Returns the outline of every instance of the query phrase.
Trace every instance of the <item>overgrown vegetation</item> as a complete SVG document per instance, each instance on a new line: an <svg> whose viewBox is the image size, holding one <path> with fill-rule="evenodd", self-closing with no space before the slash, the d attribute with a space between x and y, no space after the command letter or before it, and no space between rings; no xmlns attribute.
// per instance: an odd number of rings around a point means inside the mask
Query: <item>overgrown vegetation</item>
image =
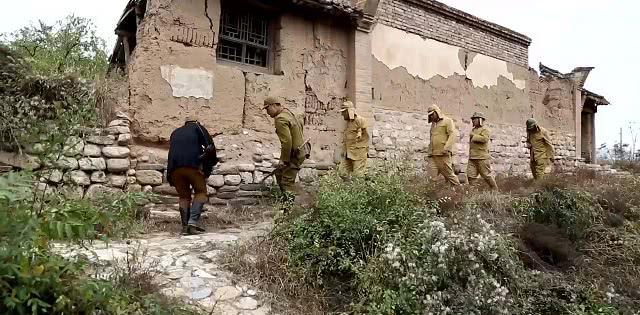
<svg viewBox="0 0 640 315"><path fill-rule="evenodd" d="M47 185L56 168L64 168L64 155L75 148L84 133L90 133L97 119L92 82L85 80L106 71L106 58L88 20L72 17L56 26L27 27L14 34L9 40L10 47L0 46L0 149L21 153L24 149L32 155L34 164L45 166L37 171L26 170L0 175L0 314L196 314L189 307L160 295L149 269L145 269L133 252L122 265L112 266L107 279L92 277L95 267L88 259L80 257L66 257L53 250L54 244L65 244L67 248L82 247L96 239L106 240L131 236L140 230L143 204L149 201L149 196L137 193L129 193L99 196L93 200L68 198L63 194L55 195Z"/></svg>
<svg viewBox="0 0 640 315"><path fill-rule="evenodd" d="M559 176L537 184L521 179L503 178L501 187L508 187L508 191L484 192L467 186L456 190L437 187L401 164L393 163L372 171L367 181L359 178L345 183L337 175L324 178L312 209L299 209L286 215L267 239L244 245L229 252L225 261L230 268L272 292L282 292L277 300L288 299L288 307L302 304L314 306L304 311L318 314L330 311L371 314L634 314L640 307L640 243L638 214L640 183L638 178L602 177L580 171L574 176Z"/></svg>
<svg viewBox="0 0 640 315"><path fill-rule="evenodd" d="M93 80L105 73L107 66L106 42L96 34L96 26L92 20L74 15L70 15L50 25L40 20L37 24L25 26L9 34L5 34L2 42L22 56L36 75L50 76L55 75L66 75Z"/></svg>
<svg viewBox="0 0 640 315"><path fill-rule="evenodd" d="M124 194L120 196L102 197L94 201L66 199L56 196L39 197L35 192L31 177L23 173L10 173L0 177L0 232L0 299L0 314L92 314L98 310L101 314L191 314L192 311L142 288L141 284L152 283L152 278L141 279L148 273L131 262L125 263L126 272L113 273L108 281L88 277L89 265L87 260L65 258L52 251L53 241L68 242L69 246L80 245L98 238L125 237L136 231L134 227L140 215L139 209L147 200L143 194Z"/></svg>
<svg viewBox="0 0 640 315"><path fill-rule="evenodd" d="M0 46L0 103L0 142L5 149L20 150L24 147L37 143L51 146L38 148L36 153L62 153L62 146L70 136L78 135L87 127L91 127L96 115L94 107L93 94L89 83L71 76L57 76L45 77L34 74L32 69L24 61L21 56L8 48ZM51 156L47 158L56 158Z"/></svg>

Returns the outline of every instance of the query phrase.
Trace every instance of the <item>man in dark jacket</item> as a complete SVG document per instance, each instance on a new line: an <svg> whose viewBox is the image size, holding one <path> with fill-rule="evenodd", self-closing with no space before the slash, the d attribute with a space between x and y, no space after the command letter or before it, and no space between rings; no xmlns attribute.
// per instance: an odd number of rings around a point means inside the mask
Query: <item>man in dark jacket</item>
<svg viewBox="0 0 640 315"><path fill-rule="evenodd" d="M197 118L189 116L186 120L185 124L173 131L170 137L170 147L168 155L167 177L170 185L176 188L179 196L179 210L181 214L182 234L197 234L205 231L199 223L202 209L208 198L205 179L210 176L214 166L218 161L213 140L206 128L198 123ZM192 188L194 192L193 203L191 196Z"/></svg>

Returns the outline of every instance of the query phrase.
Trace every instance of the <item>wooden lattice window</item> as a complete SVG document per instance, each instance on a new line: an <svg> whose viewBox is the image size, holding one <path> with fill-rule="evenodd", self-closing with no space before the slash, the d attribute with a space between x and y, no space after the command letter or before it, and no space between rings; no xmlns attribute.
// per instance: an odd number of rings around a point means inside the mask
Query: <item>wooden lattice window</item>
<svg viewBox="0 0 640 315"><path fill-rule="evenodd" d="M270 29L270 19L264 14L235 7L222 8L218 46L217 49L217 57L226 60L265 68L269 66L271 32Z"/></svg>

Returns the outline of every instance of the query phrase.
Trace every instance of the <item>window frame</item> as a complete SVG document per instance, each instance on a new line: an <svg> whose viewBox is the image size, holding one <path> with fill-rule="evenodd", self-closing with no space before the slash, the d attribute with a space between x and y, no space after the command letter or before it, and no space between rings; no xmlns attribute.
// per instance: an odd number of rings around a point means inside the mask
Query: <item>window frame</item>
<svg viewBox="0 0 640 315"><path fill-rule="evenodd" d="M258 7L247 4L244 7L236 3L231 4L227 1L222 1L218 39L216 50L216 59L218 63L242 68L252 72L267 73L272 73L276 67L275 48L275 41L278 37L277 30L275 26L277 18L277 16L270 11L262 10ZM247 40L243 40L223 35L222 32L225 15L230 13L241 15L252 14L258 17L262 17L267 23L266 34L266 39L267 45L262 45L251 42ZM226 41L242 45L242 57L243 61L237 61L224 58L220 56L220 49L222 41ZM266 66L256 65L244 62L246 55L247 47L253 47L261 49L266 49Z"/></svg>

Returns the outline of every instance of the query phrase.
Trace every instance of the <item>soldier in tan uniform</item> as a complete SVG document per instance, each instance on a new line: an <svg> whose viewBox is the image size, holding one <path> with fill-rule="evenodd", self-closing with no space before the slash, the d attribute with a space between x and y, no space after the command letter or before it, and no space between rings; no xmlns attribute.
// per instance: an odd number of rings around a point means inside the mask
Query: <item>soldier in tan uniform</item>
<svg viewBox="0 0 640 315"><path fill-rule="evenodd" d="M341 105L341 110L343 117L347 122L344 134L344 146L345 154L343 164L344 169L350 174L358 176L366 175L367 171L367 162L369 138L366 121L363 117L356 115L353 103L350 101L346 101Z"/></svg>
<svg viewBox="0 0 640 315"><path fill-rule="evenodd" d="M458 179L454 172L452 162L453 147L456 141L458 134L452 119L443 115L440 109L437 105L433 105L428 108L428 120L431 124L430 137L430 143L428 149L428 157L430 158L431 176L432 180L436 180L438 175L442 174L449 183L455 186L461 185Z"/></svg>
<svg viewBox="0 0 640 315"><path fill-rule="evenodd" d="M530 150L530 166L534 179L540 179L551 172L552 168L552 163L554 156L554 150L549 133L545 128L539 126L533 118L531 118L526 121L527 135L527 146Z"/></svg>
<svg viewBox="0 0 640 315"><path fill-rule="evenodd" d="M300 149L303 144L303 125L289 109L283 107L280 101L276 98L271 97L264 100L264 109L266 109L269 116L275 119L275 125L276 133L280 141L281 145L280 161L275 174L277 182L281 190L291 194L295 193L295 181L301 166L305 160L305 156Z"/></svg>
<svg viewBox="0 0 640 315"><path fill-rule="evenodd" d="M492 174L489 150L490 134L489 129L483 126L485 118L483 113L479 112L475 112L471 117L473 126L469 139L469 160L467 166L467 176L469 184L470 184L480 176L484 179L491 189L497 189L497 185Z"/></svg>

